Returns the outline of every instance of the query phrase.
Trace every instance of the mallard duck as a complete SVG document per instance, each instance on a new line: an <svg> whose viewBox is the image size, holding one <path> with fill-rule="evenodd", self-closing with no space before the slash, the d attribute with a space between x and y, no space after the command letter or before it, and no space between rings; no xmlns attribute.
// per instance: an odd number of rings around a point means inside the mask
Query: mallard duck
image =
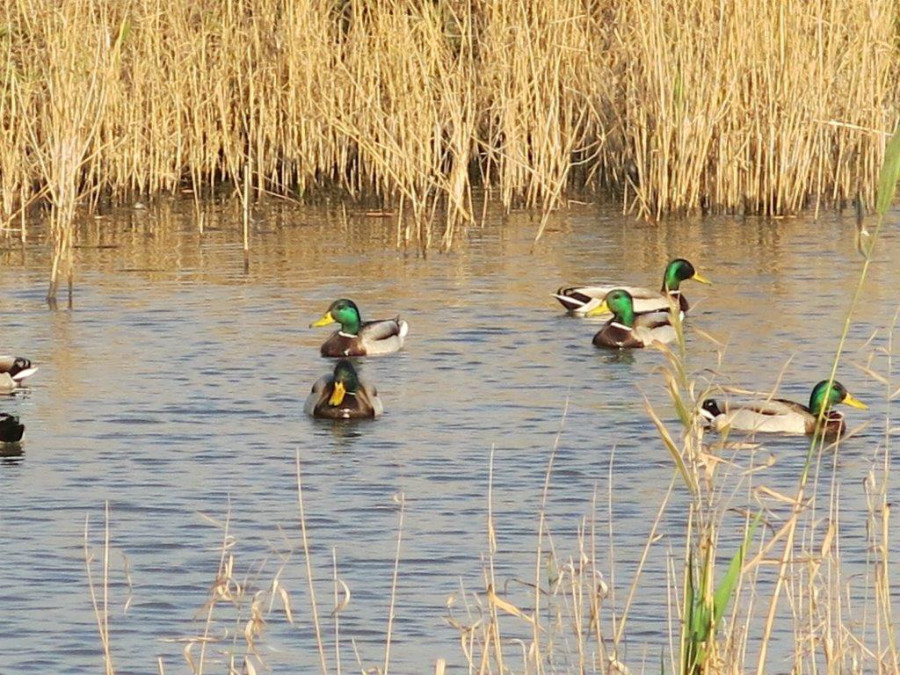
<svg viewBox="0 0 900 675"><path fill-rule="evenodd" d="M310 395L306 399L304 409L307 414L318 418L337 419L373 418L382 414L383 406L375 387L361 379L349 360L341 359L337 363L332 374L323 376L313 385Z"/></svg>
<svg viewBox="0 0 900 675"><path fill-rule="evenodd" d="M661 289L657 292L652 289L609 284L605 285L560 288L554 296L571 314L584 317L589 311L598 307L611 290L622 288L631 294L636 312L645 312L667 310L669 306L668 296L675 300L682 312L687 312L690 305L680 289L680 282L691 279L706 284L712 283L697 272L690 262L681 258L671 261L666 267Z"/></svg>
<svg viewBox="0 0 900 675"><path fill-rule="evenodd" d="M0 413L0 443L16 443L20 441L23 435L25 427L20 422L18 417L14 415L6 413Z"/></svg>
<svg viewBox="0 0 900 675"><path fill-rule="evenodd" d="M853 397L841 383L836 381L829 388L827 380L823 380L813 388L808 406L785 399L774 399L751 404L721 407L715 399L707 399L702 403L700 412L713 428L720 431L726 429L773 433L813 435L816 431L819 415L825 410L819 429L824 429L824 436L837 436L846 431L843 414L830 408L835 405L842 403L861 409L867 409L867 405Z"/></svg>
<svg viewBox="0 0 900 675"><path fill-rule="evenodd" d="M22 357L14 356L0 356L0 393L9 393L18 388L21 382L36 372L37 367L33 366L30 360Z"/></svg>
<svg viewBox="0 0 900 675"><path fill-rule="evenodd" d="M600 305L588 311L588 316L610 313L614 316L594 335L593 344L598 347L618 349L627 348L643 348L653 343L666 344L676 340L676 332L671 322L671 317L668 312L663 311L636 313L632 297L626 289L614 289L607 294Z"/></svg>
<svg viewBox="0 0 900 675"><path fill-rule="evenodd" d="M333 302L323 317L312 323L309 327L318 327L337 323L342 327L323 343L320 354L324 357L373 356L393 353L401 349L408 331L408 323L398 318L363 322L357 305L350 299L340 299Z"/></svg>

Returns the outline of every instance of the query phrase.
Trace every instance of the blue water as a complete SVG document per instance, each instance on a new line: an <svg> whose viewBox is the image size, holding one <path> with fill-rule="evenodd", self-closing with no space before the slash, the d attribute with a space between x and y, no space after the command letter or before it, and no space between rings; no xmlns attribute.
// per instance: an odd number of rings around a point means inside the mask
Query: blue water
<svg viewBox="0 0 900 675"><path fill-rule="evenodd" d="M229 653L239 666L247 648L243 633L255 592L272 591L274 579L290 596L294 624L287 622L279 593L261 603L267 621L255 655L276 672L313 672L318 666L299 524L296 462L299 456L308 539L330 670L359 671L354 645L364 668L382 666L402 496L405 502L391 651L392 672L429 673L439 657L458 673L466 664L458 633L444 618L474 622L485 593L489 466L493 450L494 575L502 597L527 611L533 604L538 521L550 454L557 446L548 491L545 553L552 548L559 567L579 556L578 529L595 530L588 547L615 596L604 600L604 635L611 637L610 612L621 611L651 527L674 474L673 464L645 410L645 395L678 436L661 371L666 358L654 349L615 357L590 345L599 324L566 317L550 295L558 286L607 279L657 286L667 259L686 256L715 284L684 286L694 308L687 322L688 369L699 379L760 391L806 400L813 384L827 375L862 260L854 249L852 220L838 216L778 221L715 219L649 225L595 206L558 214L532 253L536 219L528 214L492 215L484 227L463 233L451 252L423 255L395 246L392 222L274 206L256 214L249 273L244 272L239 230L228 206L210 206L212 228L201 236L192 223L193 208L174 206L161 212L118 210L80 236L74 303L51 312L44 301L48 264L45 245L0 240L0 350L29 356L41 366L25 393L0 402L0 410L19 414L27 427L21 454L0 459L1 649L4 673L98 673L104 659L85 571L85 526L97 593L102 594L104 503L110 504L109 626L113 665L123 673L185 672L184 645L204 632L225 535L242 601L219 600L213 615L204 671L222 673ZM838 377L870 411L846 410L851 427L867 425L822 464L819 493L825 505L832 478L841 487L843 554L859 594L865 575L865 496L861 485L888 436L886 386L854 363L890 379L887 355L900 275L895 217L881 242ZM316 350L329 331L306 328L338 297L353 297L368 319L402 315L411 325L407 346L400 354L362 361L361 370L380 390L387 414L374 422L335 424L308 419L301 413L310 385L332 366ZM673 564L679 585L688 498L678 481L638 584L620 658L635 671L658 671L661 652L668 658L667 567ZM758 484L791 494L803 465L806 441L774 438L747 449L719 450L731 463L721 476L724 556L739 544L744 509L759 511ZM532 635L523 620L502 617L507 666L521 671L521 648L510 640ZM575 670L578 654L569 632L556 630L550 671ZM772 646L774 671L791 669L790 611L783 600L783 626ZM335 648L332 557L352 596L339 618L340 646ZM760 588L770 588L772 569L762 572ZM586 669L598 668L593 641ZM771 504L774 522L785 507Z"/></svg>

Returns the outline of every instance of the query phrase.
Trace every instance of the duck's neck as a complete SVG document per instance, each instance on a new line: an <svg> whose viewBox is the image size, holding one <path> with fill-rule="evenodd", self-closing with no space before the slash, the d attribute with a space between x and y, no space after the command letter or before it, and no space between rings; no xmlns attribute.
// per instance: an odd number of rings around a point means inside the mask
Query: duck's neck
<svg viewBox="0 0 900 675"><path fill-rule="evenodd" d="M635 314L633 306L625 306L617 309L614 315L614 321L623 325L629 328L633 328L635 319Z"/></svg>
<svg viewBox="0 0 900 675"><path fill-rule="evenodd" d="M815 390L811 396L808 408L810 412L814 417L818 418L823 411L826 412L832 407L831 403L828 397L823 394L823 392L816 391Z"/></svg>
<svg viewBox="0 0 900 675"><path fill-rule="evenodd" d="M815 387L810 396L809 409L811 413L818 418L823 411L827 413L830 408L841 400L841 398L834 389L823 382Z"/></svg>
<svg viewBox="0 0 900 675"><path fill-rule="evenodd" d="M661 291L662 294L669 294L677 296L680 292L680 279L677 275L676 266L670 266L665 270Z"/></svg>
<svg viewBox="0 0 900 675"><path fill-rule="evenodd" d="M351 336L355 336L358 335L362 322L358 312L353 312L341 319L341 332Z"/></svg>

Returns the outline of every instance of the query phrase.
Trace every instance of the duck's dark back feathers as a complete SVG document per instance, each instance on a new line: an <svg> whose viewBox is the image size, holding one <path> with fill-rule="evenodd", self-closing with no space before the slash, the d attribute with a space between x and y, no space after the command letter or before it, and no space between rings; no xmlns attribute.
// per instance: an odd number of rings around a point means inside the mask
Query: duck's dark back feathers
<svg viewBox="0 0 900 675"><path fill-rule="evenodd" d="M0 442L9 443L15 443L20 441L23 436L25 427L20 422L18 417L7 413L0 413Z"/></svg>

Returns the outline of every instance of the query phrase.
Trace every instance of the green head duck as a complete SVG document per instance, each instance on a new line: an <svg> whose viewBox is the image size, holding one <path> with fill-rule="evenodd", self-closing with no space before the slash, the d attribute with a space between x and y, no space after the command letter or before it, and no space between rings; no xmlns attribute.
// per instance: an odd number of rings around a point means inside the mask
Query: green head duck
<svg viewBox="0 0 900 675"><path fill-rule="evenodd" d="M823 380L814 387L810 397L809 409L811 413L817 417L824 411L828 411L832 407L838 404L843 403L859 409L867 409L867 405L852 396L844 386L839 381L834 381L830 388L828 380Z"/></svg>
<svg viewBox="0 0 900 675"><path fill-rule="evenodd" d="M353 301L348 299L340 299L333 302L326 313L318 320L309 325L312 327L319 327L328 325L334 323L340 323L342 333L353 336L358 335L360 329L362 325L359 309Z"/></svg>
<svg viewBox="0 0 900 675"><path fill-rule="evenodd" d="M679 258L673 260L668 264L664 273L664 277L661 292L664 293L679 291L681 282L687 280L694 280L704 284L712 284L709 280L696 271L693 265L685 259Z"/></svg>
<svg viewBox="0 0 900 675"><path fill-rule="evenodd" d="M357 374L351 362L342 358L336 365L333 373L334 387L333 393L329 399L329 405L334 406L339 406L343 403L345 396L349 394L354 395L359 387L359 382Z"/></svg>
<svg viewBox="0 0 900 675"><path fill-rule="evenodd" d="M592 316L611 312L614 316L613 320L627 327L633 327L635 316L633 298L627 290L621 289L614 289L607 294L600 305L587 313L586 316Z"/></svg>

